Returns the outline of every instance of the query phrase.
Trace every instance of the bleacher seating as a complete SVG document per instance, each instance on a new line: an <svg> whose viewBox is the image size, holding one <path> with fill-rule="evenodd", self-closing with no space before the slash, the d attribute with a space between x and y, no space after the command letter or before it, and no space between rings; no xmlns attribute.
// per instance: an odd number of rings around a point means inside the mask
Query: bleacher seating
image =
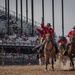
<svg viewBox="0 0 75 75"><path fill-rule="evenodd" d="M5 13L5 11L1 10L0 11L0 33L6 34L5 35L4 39L3 37L2 40L3 38L3 43L15 43L13 42L18 43L22 43L23 44L24 43L28 45L30 44L31 45L35 44L36 46L37 42L37 37L35 37L37 36L31 37L32 27L30 22L27 22L23 20L23 36L21 36L21 21L19 17L17 21L16 20L15 16L10 13L9 20L9 29L10 35L7 35L8 25L8 21L7 17ZM33 26L36 27L36 26L39 27L37 25ZM0 8L2 8L1 6ZM35 30L34 32L36 32ZM36 33L34 34L36 35ZM3 7L3 9L4 9L4 8ZM1 38L0 40L1 41ZM1 43L2 42L0 42L0 43Z"/></svg>

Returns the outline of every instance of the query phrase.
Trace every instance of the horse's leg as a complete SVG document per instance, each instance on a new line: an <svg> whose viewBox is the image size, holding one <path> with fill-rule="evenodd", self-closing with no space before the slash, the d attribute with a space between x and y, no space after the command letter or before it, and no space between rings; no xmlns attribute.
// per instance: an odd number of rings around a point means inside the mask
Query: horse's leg
<svg viewBox="0 0 75 75"><path fill-rule="evenodd" d="M47 71L48 61L48 57L46 57L45 62L46 68L45 66L45 71Z"/></svg>
<svg viewBox="0 0 75 75"><path fill-rule="evenodd" d="M74 66L73 59L74 58L70 57L70 62L71 60L70 64L72 64L73 68L74 71Z"/></svg>
<svg viewBox="0 0 75 75"><path fill-rule="evenodd" d="M42 65L42 58L39 58L39 65Z"/></svg>
<svg viewBox="0 0 75 75"><path fill-rule="evenodd" d="M39 53L39 65L42 65L42 55L43 54Z"/></svg>
<svg viewBox="0 0 75 75"><path fill-rule="evenodd" d="M52 70L54 70L54 66L53 57L52 60Z"/></svg>
<svg viewBox="0 0 75 75"><path fill-rule="evenodd" d="M54 58L54 59L56 63L56 54Z"/></svg>

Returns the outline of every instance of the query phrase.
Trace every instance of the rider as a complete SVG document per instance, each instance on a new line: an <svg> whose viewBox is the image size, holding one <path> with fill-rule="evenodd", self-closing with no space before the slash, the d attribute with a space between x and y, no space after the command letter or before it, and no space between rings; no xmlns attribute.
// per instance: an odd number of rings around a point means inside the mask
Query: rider
<svg viewBox="0 0 75 75"><path fill-rule="evenodd" d="M75 36L75 27L74 25L73 30L70 31L67 36L69 37L69 42L66 44L65 49L65 53L64 51L63 55L66 55L68 50L71 43L71 35Z"/></svg>
<svg viewBox="0 0 75 75"><path fill-rule="evenodd" d="M48 31L51 35L52 37L52 42L54 45L56 49L56 54L58 51L58 46L55 40L55 36L54 31L51 27L51 24L49 22L46 27L45 25L44 27L44 23L42 19L41 28L43 29L44 33L43 34L45 38L45 35ZM41 49L43 52L44 49L43 48L46 41L46 38L41 45L40 43L36 48L39 48L38 52L40 52Z"/></svg>
<svg viewBox="0 0 75 75"><path fill-rule="evenodd" d="M59 37L58 43L63 43L65 46L67 44L67 40L64 36L60 36L62 37Z"/></svg>

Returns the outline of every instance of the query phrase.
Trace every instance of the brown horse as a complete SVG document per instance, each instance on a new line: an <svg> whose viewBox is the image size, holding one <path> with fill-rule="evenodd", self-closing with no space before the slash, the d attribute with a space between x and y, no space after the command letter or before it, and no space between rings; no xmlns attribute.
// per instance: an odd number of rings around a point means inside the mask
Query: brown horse
<svg viewBox="0 0 75 75"><path fill-rule="evenodd" d="M61 38L58 39L59 52L58 56L59 60L59 64L60 63L62 62L64 66L66 64L68 57L67 56L63 56L64 50L65 52L65 47L67 43L67 41L66 42L65 44L65 40L67 40L64 36L65 39ZM60 65L60 67L61 67L61 66Z"/></svg>
<svg viewBox="0 0 75 75"><path fill-rule="evenodd" d="M72 66L74 71L74 64L73 59L75 56L75 36L71 35L70 38L71 43L69 47L68 52L67 52L70 59L70 66Z"/></svg>
<svg viewBox="0 0 75 75"><path fill-rule="evenodd" d="M46 64L46 66L45 70L47 71L47 68L49 60L51 59L52 69L54 69L54 60L53 59L55 58L56 52L55 47L52 42L51 39L52 39L50 33L47 33L46 36L46 42L44 46L44 56Z"/></svg>
<svg viewBox="0 0 75 75"><path fill-rule="evenodd" d="M65 37L63 38L64 37L58 39L58 41L59 51L61 52L59 52L62 57L64 50L65 52L65 44L66 46L65 42L66 38ZM66 42L67 44L67 41Z"/></svg>

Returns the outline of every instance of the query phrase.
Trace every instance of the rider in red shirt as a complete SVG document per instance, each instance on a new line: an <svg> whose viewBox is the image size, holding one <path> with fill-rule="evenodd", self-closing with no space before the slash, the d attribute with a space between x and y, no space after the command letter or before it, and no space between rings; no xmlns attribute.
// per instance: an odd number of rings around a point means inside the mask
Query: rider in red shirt
<svg viewBox="0 0 75 75"><path fill-rule="evenodd" d="M67 36L69 37L69 41L71 36L71 35L75 36L75 27L74 25L73 30L69 31ZM66 44L65 49L65 53L64 51L63 55L66 55L69 48L69 46L71 42L70 42Z"/></svg>
<svg viewBox="0 0 75 75"><path fill-rule="evenodd" d="M56 49L56 52L58 52L58 46L54 39L54 35L55 37L54 32L55 31L51 28L51 24L49 22L46 27L44 24L42 19L41 27L42 29L43 30L35 29L44 35L44 37L46 33L49 32L50 33L52 37L52 41ZM38 52L40 52L40 50L43 50L43 47L46 41L46 38L41 45L40 43L39 46L36 47L40 47Z"/></svg>
<svg viewBox="0 0 75 75"><path fill-rule="evenodd" d="M54 35L54 30L51 28L51 24L49 22L46 27L44 24L42 19L41 28L43 29L36 28L36 29L41 35L45 35L48 31L50 33L53 38Z"/></svg>
<svg viewBox="0 0 75 75"><path fill-rule="evenodd" d="M73 36L75 36L75 27L74 25L72 32Z"/></svg>
<svg viewBox="0 0 75 75"><path fill-rule="evenodd" d="M67 39L64 37L60 37L58 41L58 43L63 43L65 46L67 43Z"/></svg>
<svg viewBox="0 0 75 75"><path fill-rule="evenodd" d="M45 32L46 34L47 30L53 37L54 35L54 31L52 27L51 29L51 24L49 22L46 27L43 22L42 20L41 27Z"/></svg>
<svg viewBox="0 0 75 75"><path fill-rule="evenodd" d="M49 32L50 33L52 37L52 41L55 47L57 52L58 52L58 46L55 40L54 41L55 35L53 28L51 28L51 24L49 23L47 23L46 27L43 23L43 22L42 20L41 27L44 31L45 29L45 33Z"/></svg>

